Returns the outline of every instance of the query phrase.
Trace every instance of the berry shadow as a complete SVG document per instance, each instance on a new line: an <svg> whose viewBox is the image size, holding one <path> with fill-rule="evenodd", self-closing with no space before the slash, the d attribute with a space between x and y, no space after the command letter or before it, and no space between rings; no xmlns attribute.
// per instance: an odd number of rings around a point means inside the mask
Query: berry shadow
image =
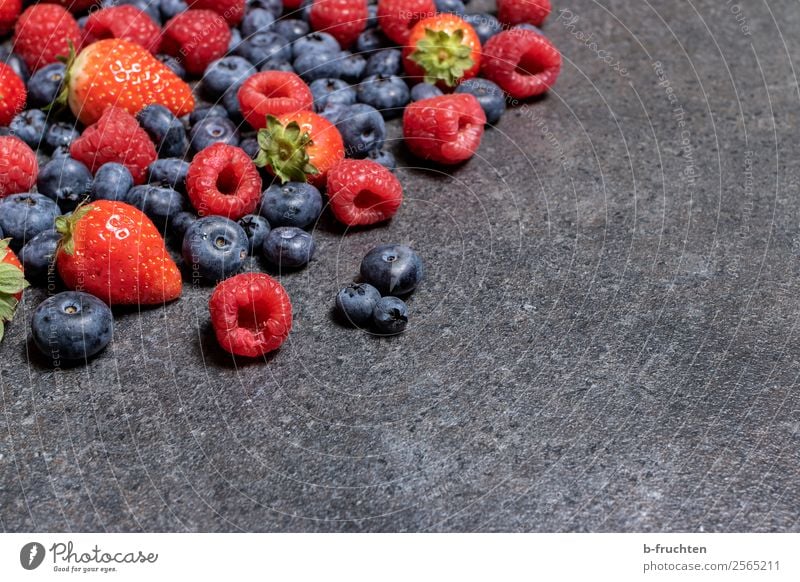
<svg viewBox="0 0 800 582"><path fill-rule="evenodd" d="M274 359L280 350L276 350L262 356L253 358L232 355L223 349L217 341L214 330L210 322L206 322L200 329L201 336L197 346L200 352L200 356L205 363L230 370L235 370L268 364Z"/></svg>

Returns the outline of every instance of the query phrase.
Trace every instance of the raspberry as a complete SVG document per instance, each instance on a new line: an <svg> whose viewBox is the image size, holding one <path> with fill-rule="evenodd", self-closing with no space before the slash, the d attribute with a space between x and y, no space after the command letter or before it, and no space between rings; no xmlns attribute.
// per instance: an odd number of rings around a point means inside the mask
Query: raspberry
<svg viewBox="0 0 800 582"><path fill-rule="evenodd" d="M121 38L138 44L152 53L156 53L160 43L161 30L146 13L131 5L120 5L99 10L90 14L84 27L84 46L107 38Z"/></svg>
<svg viewBox="0 0 800 582"><path fill-rule="evenodd" d="M1 62L0 63L0 126L8 126L16 114L23 110L25 105L27 94L25 84L12 68Z"/></svg>
<svg viewBox="0 0 800 582"><path fill-rule="evenodd" d="M420 21L436 14L436 6L434 0L379 0L377 14L379 25L386 36L400 46L405 46L412 28Z"/></svg>
<svg viewBox="0 0 800 582"><path fill-rule="evenodd" d="M267 115L278 116L304 110L313 110L313 96L309 88L299 76L291 72L275 71L265 71L252 76L244 82L238 93L238 97L242 112L248 123L255 129L261 129L267 126Z"/></svg>
<svg viewBox="0 0 800 582"><path fill-rule="evenodd" d="M478 100L471 94L450 94L431 98L409 104L404 113L403 126L405 142L412 153L422 158L446 164L455 164L471 158L479 146L484 132L485 114Z"/></svg>
<svg viewBox="0 0 800 582"><path fill-rule="evenodd" d="M74 17L62 7L54 4L35 4L24 11L17 22L13 42L15 52L22 57L29 69L33 72L46 65L55 62L58 56L67 57L70 53L69 42L79 48L81 40L81 31Z"/></svg>
<svg viewBox="0 0 800 582"><path fill-rule="evenodd" d="M210 10L196 10L192 9L179 14L170 20L164 27L161 50L179 60L190 74L201 75L211 62L225 55L231 38L231 33L225 20L215 12Z"/></svg>
<svg viewBox="0 0 800 582"><path fill-rule="evenodd" d="M31 148L18 138L13 136L0 136L0 199L12 194L28 192L36 183L38 175L38 164L36 155Z"/></svg>
<svg viewBox="0 0 800 582"><path fill-rule="evenodd" d="M251 158L241 148L219 142L203 150L195 157L190 166L186 181L189 198L200 216L217 215L236 220L254 212L261 195L261 178Z"/></svg>
<svg viewBox="0 0 800 582"><path fill-rule="evenodd" d="M216 287L209 302L211 321L218 341L222 348L236 356L257 357L278 349L287 338L292 326L292 306L287 293L279 282L265 274L257 273L244 273L225 280Z"/></svg>
<svg viewBox="0 0 800 582"><path fill-rule="evenodd" d="M502 32L491 38L483 48L482 65L482 72L485 77L493 81L514 98L521 99L532 97L543 93L554 84L560 72L561 64L561 55L546 37L532 30L514 29Z"/></svg>
<svg viewBox="0 0 800 582"><path fill-rule="evenodd" d="M156 149L145 131L141 128L136 119L123 109L116 107L108 107L98 121L86 129L83 134L70 145L70 156L86 165L94 173L103 165L110 162L120 163L128 168L136 184L142 184L145 180L148 165L157 159Z"/></svg>
<svg viewBox="0 0 800 582"><path fill-rule="evenodd" d="M507 25L515 25L525 23L540 26L551 12L551 4L550 0L497 0L498 20Z"/></svg>
<svg viewBox="0 0 800 582"><path fill-rule="evenodd" d="M14 28L14 25L18 18L21 12L22 6L21 0L2 0L0 3L0 36L4 36Z"/></svg>
<svg viewBox="0 0 800 582"><path fill-rule="evenodd" d="M345 159L329 171L327 182L327 191L332 212L339 221L349 226L370 225L392 218L402 203L403 191L401 184L389 170L377 163L370 160Z"/></svg>
<svg viewBox="0 0 800 582"><path fill-rule="evenodd" d="M189 8L209 10L213 11L223 17L230 26L237 26L241 21L245 11L245 0L194 0L189 2Z"/></svg>
<svg viewBox="0 0 800 582"><path fill-rule="evenodd" d="M361 33L365 30L369 14L366 0L315 0L312 5L310 12L310 24L315 31L323 31L334 36L342 48L348 48L356 41Z"/></svg>

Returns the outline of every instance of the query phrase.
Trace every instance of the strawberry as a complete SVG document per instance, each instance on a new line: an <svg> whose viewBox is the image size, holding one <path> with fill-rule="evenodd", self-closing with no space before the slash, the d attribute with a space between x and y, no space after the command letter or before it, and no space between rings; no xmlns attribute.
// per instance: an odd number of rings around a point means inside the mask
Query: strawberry
<svg viewBox="0 0 800 582"><path fill-rule="evenodd" d="M70 43L76 46L80 45L82 35L78 24L74 17L62 7L54 4L34 4L23 12L16 23L13 41L14 45L14 50L25 62L29 69L33 72L46 65L57 61L58 56L67 56L70 51Z"/></svg>
<svg viewBox="0 0 800 582"><path fill-rule="evenodd" d="M2 341L4 334L5 323L12 320L23 291L29 285L24 277L22 265L15 254L8 247L9 239L0 240L0 341Z"/></svg>
<svg viewBox="0 0 800 582"><path fill-rule="evenodd" d="M382 30L386 36L400 46L406 45L412 28L420 21L435 15L437 11L434 0L379 0L378 5L377 17Z"/></svg>
<svg viewBox="0 0 800 582"><path fill-rule="evenodd" d="M267 115L277 116L303 110L312 110L314 98L309 88L299 76L291 72L277 71L264 71L248 78L239 90L238 97L243 116L254 129L263 129L267 124Z"/></svg>
<svg viewBox="0 0 800 582"><path fill-rule="evenodd" d="M508 25L515 25L525 23L531 24L535 26L540 26L551 12L551 4L550 0L497 0L498 20L502 23Z"/></svg>
<svg viewBox="0 0 800 582"><path fill-rule="evenodd" d="M403 127L405 142L411 152L416 156L444 164L456 164L471 158L477 150L484 134L485 114L477 98L470 94L450 94L422 100L412 103L404 110Z"/></svg>
<svg viewBox="0 0 800 582"><path fill-rule="evenodd" d="M161 50L177 59L185 68L188 73L195 75L202 75L210 63L226 54L231 38L231 33L225 20L216 12L209 10L198 10L192 9L181 13L170 20L164 27Z"/></svg>
<svg viewBox="0 0 800 582"><path fill-rule="evenodd" d="M120 163L128 168L136 184L144 183L148 165L157 159L156 149L145 130L141 128L136 119L123 109L116 107L109 107L95 125L88 127L80 137L74 140L70 146L70 155L88 167L94 175L102 165L111 162Z"/></svg>
<svg viewBox="0 0 800 582"><path fill-rule="evenodd" d="M121 38L138 44L152 53L156 53L160 43L161 30L145 12L131 5L121 5L102 9L90 14L84 26L84 36L83 45L87 46L100 39Z"/></svg>
<svg viewBox="0 0 800 582"><path fill-rule="evenodd" d="M213 11L222 16L231 27L237 26L241 21L244 15L246 2L245 0L190 0L188 3L190 9L200 9Z"/></svg>
<svg viewBox="0 0 800 582"><path fill-rule="evenodd" d="M351 46L365 29L369 15L367 0L315 0L311 6L309 18L311 26L315 31L323 31L333 36L339 43L341 48L345 49Z"/></svg>
<svg viewBox="0 0 800 582"><path fill-rule="evenodd" d="M22 0L0 0L0 36L4 36L12 30L21 12L22 6Z"/></svg>
<svg viewBox="0 0 800 582"><path fill-rule="evenodd" d="M79 289L96 296L110 305L147 305L164 303L181 297L182 281L178 267L168 254L164 241L152 221L135 207L119 201L98 200L78 208L72 215L58 217L56 227L62 238L56 254L56 264L59 275L69 289Z"/></svg>
<svg viewBox="0 0 800 582"><path fill-rule="evenodd" d="M25 85L21 78L17 75L13 69L0 61L0 126L8 126L15 115L23 109L27 98L27 93Z"/></svg>
<svg viewBox="0 0 800 582"><path fill-rule="evenodd" d="M86 125L94 124L101 116L106 108L111 105L122 108L134 115L146 106L152 104L159 104L168 108L178 117L191 113L195 103L191 88L166 66L141 46L123 39L105 39L86 47L76 58L71 52L63 91L59 98L59 103L68 103L75 116Z"/></svg>
<svg viewBox="0 0 800 582"><path fill-rule="evenodd" d="M257 166L265 167L283 181L308 182L316 186L323 186L329 170L344 158L344 145L341 135L336 127L323 117L310 111L303 111L275 117L268 116L267 127L258 131L259 152L255 162Z"/></svg>
<svg viewBox="0 0 800 582"><path fill-rule="evenodd" d="M0 199L12 194L28 192L36 184L38 175L38 164L36 155L30 147L17 137L13 136L0 136Z"/></svg>
<svg viewBox="0 0 800 582"><path fill-rule="evenodd" d="M482 72L484 76L498 85L513 98L520 99L532 97L545 92L554 84L560 72L561 64L561 55L546 37L532 30L512 29L500 33L491 38L484 47L483 53Z"/></svg>
<svg viewBox="0 0 800 582"><path fill-rule="evenodd" d="M453 87L462 80L474 77L480 69L480 59L481 43L473 27L457 15L449 13L443 13L420 21L412 29L403 52L405 71L410 77L423 77L426 83L437 84L444 87Z"/></svg>

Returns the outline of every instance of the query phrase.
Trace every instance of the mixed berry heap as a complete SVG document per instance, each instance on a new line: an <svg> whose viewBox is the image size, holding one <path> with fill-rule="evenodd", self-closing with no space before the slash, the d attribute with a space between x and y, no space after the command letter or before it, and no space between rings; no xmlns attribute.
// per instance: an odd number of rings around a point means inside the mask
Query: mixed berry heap
<svg viewBox="0 0 800 582"><path fill-rule="evenodd" d="M221 347L238 356L257 357L281 347L292 326L292 305L281 283L264 273L240 273L249 255L261 255L272 270L287 273L307 266L317 249L310 231L325 211L348 228L378 225L394 218L404 199L395 153L385 148L388 124L401 122L406 153L444 166L465 163L478 151L487 124L497 123L509 103L543 94L558 79L561 55L539 29L551 10L550 0L497 0L497 16L469 12L460 0L67 0L31 2L0 0L0 340L28 284L67 291L50 296L36 310L31 324L34 343L51 359L86 360L102 351L113 337L113 304L155 305L179 299L185 279L217 285L209 304L212 324ZM378 245L361 262L360 281L344 287L335 299L343 321L384 334L402 333L408 321L407 297L423 279L420 255L405 245Z"/></svg>

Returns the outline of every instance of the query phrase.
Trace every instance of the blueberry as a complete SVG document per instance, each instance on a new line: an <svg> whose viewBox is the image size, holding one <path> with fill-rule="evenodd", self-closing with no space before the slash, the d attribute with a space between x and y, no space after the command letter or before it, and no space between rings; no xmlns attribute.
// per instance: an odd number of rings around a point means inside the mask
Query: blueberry
<svg viewBox="0 0 800 582"><path fill-rule="evenodd" d="M259 214L267 219L273 227L286 226L304 228L315 222L318 218L322 210L322 198L318 189L311 184L298 182L289 182L282 185L274 184L265 191L262 196L259 209Z"/></svg>
<svg viewBox="0 0 800 582"><path fill-rule="evenodd" d="M318 113L333 124L337 124L341 117L349 107L348 105L337 103L328 103L323 110Z"/></svg>
<svg viewBox="0 0 800 582"><path fill-rule="evenodd" d="M317 111L321 111L328 103L341 103L349 105L355 103L356 97L356 92L349 84L340 79L317 79L309 85L314 101L314 106Z"/></svg>
<svg viewBox="0 0 800 582"><path fill-rule="evenodd" d="M336 125L340 132L344 142L346 155L355 158L364 158L370 150L379 149L383 146L386 135L386 127L383 117L374 107L363 103L359 103L349 107L342 112Z"/></svg>
<svg viewBox="0 0 800 582"><path fill-rule="evenodd" d="M292 46L294 60L305 54L322 52L335 53L340 52L341 48L338 42L333 36L328 33L322 32L314 32L296 40Z"/></svg>
<svg viewBox="0 0 800 582"><path fill-rule="evenodd" d="M267 31L255 34L243 40L236 49L236 53L240 56L246 59L255 66L259 66L269 60L288 61L291 57L291 45L285 38L274 32Z"/></svg>
<svg viewBox="0 0 800 582"><path fill-rule="evenodd" d="M193 212L187 211L182 211L173 216L170 222L170 228L173 234L175 234L182 241L189 226L198 220L198 217Z"/></svg>
<svg viewBox="0 0 800 582"><path fill-rule="evenodd" d="M410 92L405 82L400 77L394 76L373 75L365 78L359 85L357 91L359 101L370 105L379 110L385 119L390 119L402 115L403 109L410 100Z"/></svg>
<svg viewBox="0 0 800 582"><path fill-rule="evenodd" d="M26 243L21 250L19 256L20 261L22 262L26 279L32 282L41 283L47 281L48 277L51 273L51 269L58 246L62 236L53 228L41 232Z"/></svg>
<svg viewBox="0 0 800 582"><path fill-rule="evenodd" d="M220 117L227 118L228 114L227 109L221 104L204 104L195 108L195 109L190 115L190 123L193 127L195 125L207 117Z"/></svg>
<svg viewBox="0 0 800 582"><path fill-rule="evenodd" d="M70 157L70 151L68 146L59 146L52 150L51 156L51 160L66 157Z"/></svg>
<svg viewBox="0 0 800 582"><path fill-rule="evenodd" d="M160 15L164 22L169 20L188 9L187 3L183 0L160 0L158 4Z"/></svg>
<svg viewBox="0 0 800 582"><path fill-rule="evenodd" d="M373 3L368 5L368 18L366 24L366 28L371 29L376 28L379 24L378 13L378 8L377 3Z"/></svg>
<svg viewBox="0 0 800 582"><path fill-rule="evenodd" d="M529 23L522 23L514 26L512 29L516 29L529 30L537 33L541 35L544 35L543 31L538 27Z"/></svg>
<svg viewBox="0 0 800 582"><path fill-rule="evenodd" d="M402 52L397 49L385 49L374 53L368 58L364 72L364 77L375 75L383 75L387 76L400 74L402 70Z"/></svg>
<svg viewBox="0 0 800 582"><path fill-rule="evenodd" d="M436 11L440 13L452 13L461 16L465 15L465 4L460 0L435 0Z"/></svg>
<svg viewBox="0 0 800 582"><path fill-rule="evenodd" d="M292 43L308 34L310 29L309 24L302 20L291 18L284 18L275 22L272 29Z"/></svg>
<svg viewBox="0 0 800 582"><path fill-rule="evenodd" d="M28 96L27 101L28 107L44 107L54 102L61 91L66 71L66 66L62 63L52 63L40 69L33 74L29 80L27 86Z"/></svg>
<svg viewBox="0 0 800 582"><path fill-rule="evenodd" d="M153 104L145 107L136 116L140 124L148 134L156 146L159 157L182 157L188 148L186 133L184 126L172 113L168 108L158 104Z"/></svg>
<svg viewBox="0 0 800 582"><path fill-rule="evenodd" d="M54 150L58 148L68 148L72 142L80 136L80 133L72 123L62 122L58 122L50 125L45 135L45 141L48 146Z"/></svg>
<svg viewBox="0 0 800 582"><path fill-rule="evenodd" d="M261 64L259 68L259 72L270 71L275 71L294 72L293 65L288 61L279 61L269 60Z"/></svg>
<svg viewBox="0 0 800 582"><path fill-rule="evenodd" d="M397 244L384 244L376 247L369 251L362 261L360 271L363 280L375 286L384 295L392 294L405 295L413 291L422 280L424 273L423 265L419 255L408 246Z"/></svg>
<svg viewBox="0 0 800 582"><path fill-rule="evenodd" d="M241 267L248 253L249 242L246 233L239 224L226 218L218 216L208 216L195 221L187 228L183 240L182 251L184 259L194 275L213 282L225 279L236 273Z"/></svg>
<svg viewBox="0 0 800 582"><path fill-rule="evenodd" d="M189 167L189 163L182 159L174 158L158 159L148 166L148 183L159 186L171 188L181 192L186 192L186 187L185 183Z"/></svg>
<svg viewBox="0 0 800 582"><path fill-rule="evenodd" d="M230 87L236 85L240 85L249 77L255 73L255 69L251 63L245 58L238 56L227 56L212 62L208 67L201 82L201 85L204 95L211 100L215 101L221 98Z"/></svg>
<svg viewBox="0 0 800 582"><path fill-rule="evenodd" d="M105 164L99 168L95 176L92 188L92 193L95 199L121 201L125 201L128 192L133 186L133 179L129 170L124 166L117 163L111 162Z"/></svg>
<svg viewBox="0 0 800 582"><path fill-rule="evenodd" d="M241 106L238 97L239 86L232 86L225 94L222 99L222 103L228 114L229 119L238 123L241 123L243 118L241 111ZM237 140L239 139L237 130ZM234 128L236 125L234 122Z"/></svg>
<svg viewBox="0 0 800 582"><path fill-rule="evenodd" d="M349 51L343 51L339 64L341 78L349 83L357 83L364 75L367 61L362 55L350 53Z"/></svg>
<svg viewBox="0 0 800 582"><path fill-rule="evenodd" d="M47 116L44 112L38 109L32 109L19 113L14 117L9 125L11 133L15 135L21 139L34 150L38 149L40 144L43 140L48 127Z"/></svg>
<svg viewBox="0 0 800 582"><path fill-rule="evenodd" d="M388 151L380 149L372 149L367 153L367 158L385 167L393 172L397 169L397 163L394 155Z"/></svg>
<svg viewBox="0 0 800 582"><path fill-rule="evenodd" d="M260 151L260 147L256 138L255 137L251 137L242 140L238 146L247 153L252 159L256 158Z"/></svg>
<svg viewBox="0 0 800 582"><path fill-rule="evenodd" d="M242 40L242 36L238 28L232 28L230 31L231 35L227 51L228 54L235 53L235 52Z"/></svg>
<svg viewBox="0 0 800 582"><path fill-rule="evenodd" d="M370 28L361 33L358 38L356 44L356 49L359 53L366 54L380 49L386 46L387 41L381 32L375 28Z"/></svg>
<svg viewBox="0 0 800 582"><path fill-rule="evenodd" d="M271 229L269 222L263 217L258 215L248 214L241 218L238 222L245 232L249 242L249 253L253 255L262 248L265 240Z"/></svg>
<svg viewBox="0 0 800 582"><path fill-rule="evenodd" d="M338 78L342 75L341 64L344 58L341 52L336 53L330 52L308 52L295 59L293 65L296 72L306 83L310 83L317 79L328 78Z"/></svg>
<svg viewBox="0 0 800 582"><path fill-rule="evenodd" d="M283 13L283 4L282 0L247 0L247 10L262 9L269 11L276 19Z"/></svg>
<svg viewBox="0 0 800 582"><path fill-rule="evenodd" d="M140 210L147 215L161 232L165 231L173 216L184 210L184 200L181 194L172 188L157 186L148 184L133 187L128 193L125 201Z"/></svg>
<svg viewBox="0 0 800 582"><path fill-rule="evenodd" d="M298 268L304 266L312 259L315 249L315 243L313 237L307 232L297 227L284 226L273 229L267 236L263 246L263 254L268 261L279 268Z"/></svg>
<svg viewBox="0 0 800 582"><path fill-rule="evenodd" d="M62 360L72 361L91 358L103 350L112 340L114 323L111 309L101 300L86 293L75 291L67 291L47 298L34 311L31 323L33 341L38 349L56 365Z"/></svg>
<svg viewBox="0 0 800 582"><path fill-rule="evenodd" d="M462 18L471 25L472 25L482 44L486 43L489 39L503 30L502 24L493 15L486 13L480 13L476 14L466 14Z"/></svg>
<svg viewBox="0 0 800 582"><path fill-rule="evenodd" d="M377 289L371 285L364 283L352 283L340 290L337 295L335 301L338 312L342 319L357 327L362 327L368 324L372 319L373 311L381 296Z"/></svg>
<svg viewBox="0 0 800 582"><path fill-rule="evenodd" d="M437 86L427 83L417 83L411 90L410 95L412 101L418 101L443 95L443 93Z"/></svg>
<svg viewBox="0 0 800 582"><path fill-rule="evenodd" d="M380 299L376 304L373 310L372 319L377 332L384 335L390 335L402 333L406 329L408 322L408 312L406 304L401 299L391 296L387 296Z"/></svg>
<svg viewBox="0 0 800 582"><path fill-rule="evenodd" d="M174 74L185 81L187 77L187 73L185 69L181 63L175 58L169 55L163 54L158 54L157 59L170 69Z"/></svg>
<svg viewBox="0 0 800 582"><path fill-rule="evenodd" d="M471 94L476 97L478 101L485 113L488 124L494 124L501 118L506 109L506 95L500 87L488 79L480 78L472 78L461 82L456 89L455 93Z"/></svg>
<svg viewBox="0 0 800 582"><path fill-rule="evenodd" d="M275 17L270 11L260 8L255 8L247 12L239 26L244 39L260 32L269 31L275 22Z"/></svg>
<svg viewBox="0 0 800 582"><path fill-rule="evenodd" d="M22 193L8 196L0 200L0 226L5 236L12 239L10 244L13 249L18 250L40 233L53 228L55 220L60 214L58 206L54 201L42 194L34 193Z"/></svg>
<svg viewBox="0 0 800 582"><path fill-rule="evenodd" d="M92 193L93 179L89 169L82 163L70 157L61 157L50 161L40 170L37 182L38 191L57 202L65 212L73 210L81 202Z"/></svg>
<svg viewBox="0 0 800 582"><path fill-rule="evenodd" d="M215 143L222 142L230 145L237 146L239 142L239 133L234 123L226 117L218 117L214 116L203 119L193 126L190 132L192 148L196 153Z"/></svg>

